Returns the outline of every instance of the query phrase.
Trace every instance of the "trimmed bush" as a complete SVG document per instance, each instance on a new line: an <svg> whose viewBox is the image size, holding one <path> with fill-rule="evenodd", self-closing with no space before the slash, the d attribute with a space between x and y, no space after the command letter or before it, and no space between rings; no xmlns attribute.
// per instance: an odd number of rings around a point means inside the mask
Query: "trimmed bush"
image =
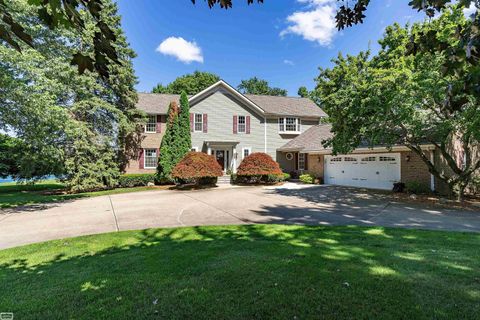
<svg viewBox="0 0 480 320"><path fill-rule="evenodd" d="M427 184L416 181L412 181L405 183L406 190L411 193L418 194L427 194L431 192L430 188Z"/></svg>
<svg viewBox="0 0 480 320"><path fill-rule="evenodd" d="M280 168L279 164L272 159L272 157L267 154L263 153L252 153L243 160L238 168L237 173L238 176L253 176L276 175L282 175L283 173Z"/></svg>
<svg viewBox="0 0 480 320"><path fill-rule="evenodd" d="M155 174L124 174L119 177L118 186L121 187L128 187L143 186L147 186L149 182L150 183L154 183L155 179Z"/></svg>
<svg viewBox="0 0 480 320"><path fill-rule="evenodd" d="M262 183L272 183L276 182L281 181L283 177L283 173L280 168L279 164L273 160L270 156L264 153L253 153L247 157L243 160L238 168L236 182L239 183L247 183L251 184Z"/></svg>
<svg viewBox="0 0 480 320"><path fill-rule="evenodd" d="M177 184L212 184L216 183L218 177L223 175L222 169L214 157L201 152L188 152L185 156L172 170L172 176Z"/></svg>
<svg viewBox="0 0 480 320"><path fill-rule="evenodd" d="M288 173L283 173L283 181L287 181L291 179L291 175Z"/></svg>
<svg viewBox="0 0 480 320"><path fill-rule="evenodd" d="M314 176L310 174L301 174L299 178L301 182L309 184L313 184L315 181L315 176Z"/></svg>

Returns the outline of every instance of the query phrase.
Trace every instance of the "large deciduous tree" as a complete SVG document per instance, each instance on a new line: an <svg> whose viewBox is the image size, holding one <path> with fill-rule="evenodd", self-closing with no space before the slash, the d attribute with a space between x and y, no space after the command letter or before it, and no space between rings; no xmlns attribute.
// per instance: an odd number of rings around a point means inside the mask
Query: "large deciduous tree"
<svg viewBox="0 0 480 320"><path fill-rule="evenodd" d="M191 74L187 74L179 77L169 84L165 86L159 84L153 88L152 93L173 94L180 94L184 92L188 95L193 95L198 93L209 87L220 80L220 77L215 74L207 72L196 71Z"/></svg>
<svg viewBox="0 0 480 320"><path fill-rule="evenodd" d="M134 86L136 81L131 61L135 53L129 48L121 28L116 6L107 0L103 0L102 20L110 26L116 37L116 49L120 63L109 66L110 77L104 78L93 72L86 72L81 76L70 64L70 55L80 48L85 52L94 53L95 49L90 35L84 31L72 30L59 26L53 30L44 27L34 13L36 9L23 0L8 1L8 12L25 26L25 31L34 36L38 41L35 50L20 43L22 53L6 45L0 45L0 78L3 85L0 91L0 129L12 133L22 141L24 150L16 179L35 179L51 174L64 178L73 192L114 186L116 178L129 158L135 154L137 121L142 118L134 106L137 98ZM96 21L85 16L86 28L94 28Z"/></svg>
<svg viewBox="0 0 480 320"><path fill-rule="evenodd" d="M266 80L260 79L256 77L251 78L246 80L241 80L241 83L236 87L239 91L245 94L270 95L273 96L287 96L287 90L275 87L271 88Z"/></svg>
<svg viewBox="0 0 480 320"><path fill-rule="evenodd" d="M449 185L461 201L466 186L480 167L480 158L478 154L480 137L480 116L477 63L467 58L451 61L448 55L438 50L426 50L412 48L411 39L418 39L427 36L435 42L441 42L447 51L461 51L467 44L460 41L456 35L474 28L474 21L465 18L460 8L446 9L439 18L431 21L402 28L396 24L387 28L383 39L380 40L381 51L371 59L368 52L363 52L356 56L339 57L333 61L335 65L330 69L321 69L314 94L324 110L328 113L334 137L326 142L326 146L333 146L333 153L349 153L362 142L368 141L372 146L379 144L390 146L399 143L403 144L421 157L431 173ZM446 163L450 170L441 170L432 163L430 155L421 148L424 143L435 145L439 151L442 161ZM456 152L450 145L459 141L464 152L464 160L458 158ZM448 68L453 62L456 72L447 72Z"/></svg>

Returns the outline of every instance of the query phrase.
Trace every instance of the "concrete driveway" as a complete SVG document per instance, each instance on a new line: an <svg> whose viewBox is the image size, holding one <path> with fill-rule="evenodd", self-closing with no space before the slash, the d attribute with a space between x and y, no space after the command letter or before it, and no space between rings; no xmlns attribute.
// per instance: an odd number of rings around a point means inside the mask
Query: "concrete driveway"
<svg viewBox="0 0 480 320"><path fill-rule="evenodd" d="M480 232L480 212L464 211L425 205L395 202L386 194L344 187L298 185L289 183L281 187L247 187L225 188L197 191L151 191L98 197L45 205L40 205L0 211L0 248L4 248L42 241L90 234L156 227L267 223L322 225L350 225L381 226Z"/></svg>

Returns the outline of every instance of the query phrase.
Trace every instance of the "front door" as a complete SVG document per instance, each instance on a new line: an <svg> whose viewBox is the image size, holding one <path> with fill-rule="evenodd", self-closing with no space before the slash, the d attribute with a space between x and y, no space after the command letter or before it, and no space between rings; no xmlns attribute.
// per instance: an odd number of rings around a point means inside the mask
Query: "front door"
<svg viewBox="0 0 480 320"><path fill-rule="evenodd" d="M215 152L215 156L217 161L222 168L222 170L225 170L225 151L223 150L216 150Z"/></svg>

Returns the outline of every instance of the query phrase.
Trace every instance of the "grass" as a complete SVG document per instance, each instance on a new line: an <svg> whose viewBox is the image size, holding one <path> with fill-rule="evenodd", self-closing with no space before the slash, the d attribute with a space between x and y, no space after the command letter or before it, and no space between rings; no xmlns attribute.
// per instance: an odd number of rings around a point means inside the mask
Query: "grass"
<svg viewBox="0 0 480 320"><path fill-rule="evenodd" d="M480 234L381 228L255 225L251 226L202 227L121 232L54 241L0 251L0 311L14 312L15 319L277 319L478 319L480 314Z"/></svg>
<svg viewBox="0 0 480 320"><path fill-rule="evenodd" d="M0 208L8 208L23 205L28 205L55 202L83 198L106 195L113 194L134 192L152 190L157 190L157 187L148 187L120 188L100 191L75 194L62 194L61 191L65 189L64 185L53 180L47 180L34 184L36 185L21 185L14 183L0 183ZM56 195L54 191L60 191Z"/></svg>

